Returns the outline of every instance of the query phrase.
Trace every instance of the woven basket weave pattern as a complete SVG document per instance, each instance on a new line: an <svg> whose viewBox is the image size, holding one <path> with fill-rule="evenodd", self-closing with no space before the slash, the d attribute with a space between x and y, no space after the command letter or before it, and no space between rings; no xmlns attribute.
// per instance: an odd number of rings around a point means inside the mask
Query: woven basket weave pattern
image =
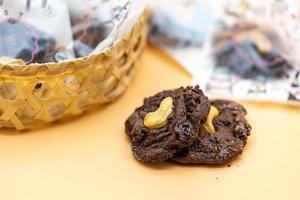
<svg viewBox="0 0 300 200"><path fill-rule="evenodd" d="M129 84L135 71L137 61L145 46L147 33L147 14L146 11L134 26L131 32L113 44L111 48L104 50L104 52L92 54L87 57L56 63L34 64L28 65L12 64L0 65L0 126L9 128L26 129L41 122L50 122L70 116L80 114L85 110L96 104L103 104L112 101L117 97L122 94Z"/></svg>

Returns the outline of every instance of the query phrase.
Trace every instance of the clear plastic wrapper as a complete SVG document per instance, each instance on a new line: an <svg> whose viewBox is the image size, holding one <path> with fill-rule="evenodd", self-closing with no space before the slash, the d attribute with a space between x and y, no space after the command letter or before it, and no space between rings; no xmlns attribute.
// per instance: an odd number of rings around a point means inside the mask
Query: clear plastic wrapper
<svg viewBox="0 0 300 200"><path fill-rule="evenodd" d="M300 105L300 65L298 53L300 49L299 41L300 29L300 21L299 8L300 2L291 0L279 1L272 1L270 0L258 2L243 0L226 0L215 2L204 2L200 0L185 1L183 0L177 0L177 5L173 7L174 3L167 6L157 3L156 6L160 8L160 13L156 14L157 10L153 11L152 25L151 40L155 44L164 49L188 70L193 76L193 80L194 84L200 84L207 94L213 97L231 98L238 99L248 99L262 101L269 101ZM202 45L193 45L196 43L184 42L177 42L182 40L182 35L186 36L186 32L190 28L176 27L177 36L165 34L161 37L162 34L157 34L156 27L163 27L164 30L173 30L175 24L181 23L183 15L177 12L175 8L179 6L184 12L188 6L190 10L196 9L199 2L203 2L201 10L189 20L194 26L199 14L207 21L201 25L208 24L213 27L207 26L201 32L209 35L202 41ZM191 41L195 38L190 37L184 41ZM166 23L166 16L168 16L168 23ZM173 15L168 13L173 12Z"/></svg>
<svg viewBox="0 0 300 200"><path fill-rule="evenodd" d="M266 29L267 26L259 27L256 24L241 22L228 30L224 28L224 30L219 32L216 36L213 45L213 53L216 67L226 67L228 68L238 75L244 78L254 79L258 76L262 76L275 79L284 77L292 67L288 61L282 54L283 51L277 34L271 29Z"/></svg>
<svg viewBox="0 0 300 200"><path fill-rule="evenodd" d="M279 101L283 102L293 100L290 99L291 79L296 69L284 56L280 38L274 30L266 25L251 24L244 22L239 22L232 27L224 28L217 33L212 48L212 53L214 61L214 66L212 74L206 84L206 90L211 94L217 96L224 96L243 99L252 99L268 101Z"/></svg>
<svg viewBox="0 0 300 200"><path fill-rule="evenodd" d="M145 8L144 1L124 0L50 0L16 0L12 1L8 0L0 0L0 50L1 62L18 62L8 59L18 59L23 60L26 64L37 63L58 62L63 60L86 56L94 52L98 52L110 46L119 38L130 31L132 27L141 15Z"/></svg>
<svg viewBox="0 0 300 200"><path fill-rule="evenodd" d="M214 21L216 14L211 8L211 6L207 5L205 1L197 0L189 1L191 0L169 0L161 1L155 0L149 2L150 7L152 15L151 20L151 40L161 45L172 46L203 46L205 42L210 40L211 33L214 25L210 22Z"/></svg>
<svg viewBox="0 0 300 200"><path fill-rule="evenodd" d="M300 57L299 59L300 47L299 43L300 41L300 2L297 0L282 0L278 1L270 0L261 1L241 0L225 0L223 5L224 11L223 15L227 24L233 25L238 20L244 20L251 21L255 23L262 24L272 25L273 30L276 32L282 41L282 52L287 59L296 67L300 66Z"/></svg>
<svg viewBox="0 0 300 200"><path fill-rule="evenodd" d="M68 0L68 4L70 12L72 24L72 28L74 41L74 49L77 57L85 56L95 51L100 51L106 47L111 45L118 37L118 35L124 35L125 33L120 27L124 23L131 23L131 26L127 26L129 30L127 31L128 33L133 24L141 14L144 9L144 6L142 2L126 0L116 0L112 1L100 0Z"/></svg>
<svg viewBox="0 0 300 200"><path fill-rule="evenodd" d="M115 26L108 36L107 38L100 43L98 45L94 50L94 52L98 52L101 51L107 47L112 45L115 41L119 39L124 35L130 32L130 31L137 20L142 14L144 12L146 4L146 0L133 0L127 1L125 0L126 4L126 11L124 14L124 10L122 13L122 7L116 7L113 9L119 12L119 10L121 14L115 16L120 16L118 17L113 18ZM121 1L125 1L123 0L118 0Z"/></svg>
<svg viewBox="0 0 300 200"><path fill-rule="evenodd" d="M2 0L0 3L0 55L6 57L24 60L27 64L32 63L57 62L58 61L75 57L74 56L73 51L71 29L67 5L66 2L59 0L46 1L36 0L16 0L12 1L8 0Z"/></svg>
<svg viewBox="0 0 300 200"><path fill-rule="evenodd" d="M75 41L74 46L75 52L77 56L85 56L91 53L98 45L101 42L111 33L115 26L115 23L124 20L124 16L128 11L129 1L113 1L91 0L90 1L84 0L68 0L68 3L71 17L72 25L73 36Z"/></svg>

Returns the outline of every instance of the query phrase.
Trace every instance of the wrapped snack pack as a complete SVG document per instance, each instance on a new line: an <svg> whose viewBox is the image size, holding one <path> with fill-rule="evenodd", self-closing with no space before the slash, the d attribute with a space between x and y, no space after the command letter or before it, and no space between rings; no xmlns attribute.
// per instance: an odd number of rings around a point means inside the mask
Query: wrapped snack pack
<svg viewBox="0 0 300 200"><path fill-rule="evenodd" d="M120 23L120 21L124 20L124 14L128 12L128 1L108 1L94 0L90 1L82 0L69 0L68 3L70 11L72 24L73 35L75 42L74 48L77 56L85 56L92 52L98 45L101 42L110 34L116 25L117 22Z"/></svg>
<svg viewBox="0 0 300 200"><path fill-rule="evenodd" d="M38 62L38 63L49 62L55 62L66 59L72 58L74 57L73 50L71 29L67 5L64 1L56 0L49 1L31 0L32 1L16 0L12 1L6 0L2 0L0 6L0 47L0 55L6 57L24 60L27 64Z"/></svg>
<svg viewBox="0 0 300 200"><path fill-rule="evenodd" d="M144 4L142 2L125 0L106 1L102 0L67 0L70 12L72 24L73 37L75 41L74 46L75 52L77 57L85 56L89 54L94 51L101 51L106 47L111 45L116 40L118 35L121 36L128 32L132 26L126 26L129 30L125 32L119 27L124 23L129 23L133 24L137 19L140 15L144 8ZM134 18L129 16L134 15Z"/></svg>
<svg viewBox="0 0 300 200"><path fill-rule="evenodd" d="M266 28L268 26L259 26L256 24L251 24L244 22L240 22L231 27L224 28L216 34L212 53L214 61L214 68L211 76L206 85L206 90L216 96L224 95L236 98L246 99L261 100L285 101L289 99L288 95L289 87L289 78L295 69L284 56L280 40L278 36L274 30Z"/></svg>
<svg viewBox="0 0 300 200"><path fill-rule="evenodd" d="M274 1L270 0L258 2L243 0L225 0L216 2L204 2L200 0L185 1L178 0L167 7L157 2L153 7L152 30L150 38L152 42L165 50L187 69L193 76L193 82L200 85L210 96L278 102L292 104L300 104L300 63L299 54L300 48L299 44L300 26L300 3L292 0L280 1ZM203 28L197 35L205 35L200 43L190 42L198 38L189 33L195 25ZM188 27L173 25L182 24L182 19L186 19L186 13L177 10L186 11L186 7L192 10L198 9L197 15L192 15L193 12L188 12L190 16L184 24L193 24ZM206 23L196 24L204 19ZM165 31L172 30L172 35ZM197 5L202 3L201 10ZM156 6L161 10L158 14ZM188 38L183 40L183 36Z"/></svg>
<svg viewBox="0 0 300 200"><path fill-rule="evenodd" d="M18 59L23 60L26 64L37 63L58 62L63 60L86 56L93 52L98 52L112 45L114 41L130 31L134 23L136 22L143 11L145 6L143 1L123 0L53 0L49 1L45 0L15 0L17 1L2 0L0 3L0 29L1 33L0 42L0 54L2 62L8 62L8 59Z"/></svg>
<svg viewBox="0 0 300 200"><path fill-rule="evenodd" d="M210 34L212 30L212 24L209 22L213 21L213 14L211 9L202 1L195 1L179 0L171 1L172 0L159 1L155 0L150 2L150 5L152 9L152 28L151 32L152 40L160 44L165 44L169 46L184 46L188 45L195 46L200 46L204 45L205 41L209 40Z"/></svg>
<svg viewBox="0 0 300 200"><path fill-rule="evenodd" d="M125 5L123 7L117 6L113 7L113 9L115 13L113 18L112 19L113 23L115 26L110 33L107 38L100 43L98 45L94 50L94 52L98 52L113 44L113 42L119 39L124 35L130 32L134 24L140 15L141 15L145 8L146 2L145 0L129 0L131 1L118 0L121 2L126 2L121 5Z"/></svg>

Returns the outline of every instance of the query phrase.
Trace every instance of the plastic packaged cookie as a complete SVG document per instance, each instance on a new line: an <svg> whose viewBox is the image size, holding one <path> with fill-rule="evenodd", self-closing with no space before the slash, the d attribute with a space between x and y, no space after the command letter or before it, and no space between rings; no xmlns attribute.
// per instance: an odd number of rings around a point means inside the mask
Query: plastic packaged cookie
<svg viewBox="0 0 300 200"><path fill-rule="evenodd" d="M258 2L247 0L224 0L216 2L205 2L199 10L197 5L202 0L178 0L167 7L158 1L153 1L151 27L150 38L153 44L163 49L181 64L193 77L193 84L199 84L208 95L220 98L242 99L258 101L268 101L292 105L300 105L300 69L298 52L300 48L298 44L300 27L299 2L295 1L275 1L269 0ZM201 41L202 45L196 45L195 38L191 33L191 28L204 18L207 22L200 24L204 28L202 32L206 36ZM197 21L197 15L187 11L198 10L204 17ZM183 19L189 22L182 26Z"/></svg>
<svg viewBox="0 0 300 200"><path fill-rule="evenodd" d="M254 78L258 76L263 76L273 78L281 78L287 74L292 67L288 60L283 56L283 52L280 40L275 32L270 29L259 27L257 24L245 23L238 23L228 30L224 30L218 33L214 40L213 51L215 62L217 67L228 67L238 75L244 78Z"/></svg>
<svg viewBox="0 0 300 200"><path fill-rule="evenodd" d="M95 51L101 51L106 47L112 45L112 42L125 33L129 31L132 26L132 24L142 12L144 8L144 4L143 1L139 1L119 0L113 1L91 0L90 1L84 0L67 0L71 19L72 29L74 41L74 48L76 57L80 57L85 56ZM123 28L127 26L127 31Z"/></svg>
<svg viewBox="0 0 300 200"><path fill-rule="evenodd" d="M67 59L74 58L73 50L71 29L67 5L65 1L56 0L52 1L40 1L36 0L26 1L21 0L11 1L6 0L1 1L0 10L0 27L1 33L0 42L1 46L0 51L1 56L18 59L22 59L26 64L35 63L56 62Z"/></svg>
<svg viewBox="0 0 300 200"><path fill-rule="evenodd" d="M77 57L85 56L91 53L97 45L107 37L110 33L114 27L114 17L120 17L119 14L121 13L112 12L113 5L111 4L117 1L109 1L103 2L99 0L85 1L87 0L68 0L68 4L71 20L73 37L75 42L74 41L74 46L75 52ZM120 2L118 6L125 8Z"/></svg>
<svg viewBox="0 0 300 200"><path fill-rule="evenodd" d="M58 62L64 60L69 60L75 58L84 57L94 52L99 52L108 47L111 47L115 41L131 31L133 26L144 11L145 5L144 1L116 0L111 1L95 0L55 0L51 1L39 0L22 0L12 1L4 0L0 2L0 27L1 33L0 46L0 55L7 58L24 60L25 64L36 63Z"/></svg>

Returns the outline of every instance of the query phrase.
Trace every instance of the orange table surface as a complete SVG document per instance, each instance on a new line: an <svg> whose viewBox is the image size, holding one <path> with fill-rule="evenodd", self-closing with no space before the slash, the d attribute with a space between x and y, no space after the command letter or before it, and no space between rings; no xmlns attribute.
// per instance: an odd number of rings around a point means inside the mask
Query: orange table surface
<svg viewBox="0 0 300 200"><path fill-rule="evenodd" d="M124 122L134 109L142 103L143 97L151 95L162 90L188 85L191 81L190 76L186 73L173 61L159 51L149 47L144 54L135 78L127 92L114 103L67 122L56 123L50 126L21 134L11 131L0 130L0 200L78 200L123 199L138 200L170 199L174 200L201 199L231 200L270 199L275 200L284 199L295 200L300 198L299 190L300 182L300 109L274 104L243 102L249 112L248 119L253 127L252 134L242 155L228 166L215 167L209 166L192 166L169 163L164 163L153 165L145 165L136 161L132 155L129 142L124 133Z"/></svg>

